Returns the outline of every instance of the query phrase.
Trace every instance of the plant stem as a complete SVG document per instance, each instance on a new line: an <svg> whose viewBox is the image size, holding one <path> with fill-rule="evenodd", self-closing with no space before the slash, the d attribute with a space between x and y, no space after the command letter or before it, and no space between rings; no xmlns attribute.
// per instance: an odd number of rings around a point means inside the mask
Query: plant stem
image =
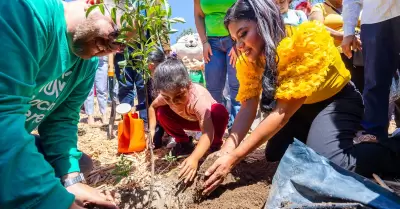
<svg viewBox="0 0 400 209"><path fill-rule="evenodd" d="M151 170L151 181L150 185L149 202L151 204L153 198L154 180L155 171L154 154L152 143L153 137L150 131L149 132L149 138L148 143L150 144L149 149L150 147L150 152ZM149 111L148 113L149 105L149 99L148 84L148 80L146 72L145 74L145 69L142 69L142 75L144 79L145 94L146 108L147 119L149 119ZM147 127L148 131L150 128L149 123L147 120Z"/></svg>

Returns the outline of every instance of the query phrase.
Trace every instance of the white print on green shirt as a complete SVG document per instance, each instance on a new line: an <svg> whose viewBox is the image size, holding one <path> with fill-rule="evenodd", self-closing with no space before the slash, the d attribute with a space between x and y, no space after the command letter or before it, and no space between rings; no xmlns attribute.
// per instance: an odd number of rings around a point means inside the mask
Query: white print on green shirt
<svg viewBox="0 0 400 209"><path fill-rule="evenodd" d="M71 69L63 74L60 78L54 80L45 85L40 89L36 95L34 95L29 103L31 107L26 114L27 119L26 120L26 126L32 126L37 127L40 123L57 104L57 99L61 94L69 80L69 76L73 73Z"/></svg>

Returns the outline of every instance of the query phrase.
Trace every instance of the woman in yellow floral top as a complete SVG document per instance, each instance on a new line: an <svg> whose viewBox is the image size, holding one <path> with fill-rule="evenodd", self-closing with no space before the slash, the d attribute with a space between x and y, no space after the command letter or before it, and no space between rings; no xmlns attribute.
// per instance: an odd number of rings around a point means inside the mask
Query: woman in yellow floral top
<svg viewBox="0 0 400 209"><path fill-rule="evenodd" d="M274 0L239 0L228 10L224 23L229 30L231 36L236 43L236 47L242 54L236 65L238 78L240 86L237 98L242 104L240 111L236 117L229 137L221 149L220 156L207 171L205 175L209 177L204 186L203 194L208 194L216 188L235 165L248 154L267 141L266 154L267 161L279 161L288 147L296 137L317 152L343 168L368 176L375 172L384 175L400 174L400 157L395 155L387 148L375 141L353 141L357 132L361 127L360 123L363 113L363 104L361 96L350 80L350 73L345 67L330 35L321 22L306 22L294 27L290 33L286 32L282 18ZM270 113L250 135L246 140L242 141L246 135L256 115L259 102L263 111Z"/></svg>

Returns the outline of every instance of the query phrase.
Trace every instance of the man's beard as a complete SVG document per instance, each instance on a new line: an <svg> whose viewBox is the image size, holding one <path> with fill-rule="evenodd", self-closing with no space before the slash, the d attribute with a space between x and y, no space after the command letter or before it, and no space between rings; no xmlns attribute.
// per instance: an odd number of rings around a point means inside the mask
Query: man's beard
<svg viewBox="0 0 400 209"><path fill-rule="evenodd" d="M92 47L96 47L96 46L94 42L94 38L98 36L99 32L99 30L95 28L94 21L90 18L89 18L80 23L76 28L74 36L72 38L72 48L74 53L78 56L82 58L87 59L94 55L91 53Z"/></svg>

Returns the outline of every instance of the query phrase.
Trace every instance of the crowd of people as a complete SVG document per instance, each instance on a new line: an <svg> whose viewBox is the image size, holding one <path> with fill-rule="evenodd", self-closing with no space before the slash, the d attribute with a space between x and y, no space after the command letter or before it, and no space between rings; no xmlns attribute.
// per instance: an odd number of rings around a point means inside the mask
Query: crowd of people
<svg viewBox="0 0 400 209"><path fill-rule="evenodd" d="M97 96L103 123L106 123L107 91L107 71L110 66L114 68L119 82L117 97L120 103L127 103L133 106L132 111L140 111L141 118L149 125L149 133L156 148L161 147L164 132L175 138L176 144L171 150L174 156L189 155L181 164L179 176L187 183L194 180L200 160L208 153L213 152L219 157L207 171L203 194L208 195L221 183L232 168L250 153L266 142L265 155L268 162L279 161L290 144L297 139L341 167L367 177L375 173L385 178L400 177L400 134L388 135L389 90L400 64L400 3L396 0L331 0L319 1L297 0L194 0L194 14L196 26L202 43L205 66L205 87L192 81L183 62L171 54L167 43L155 48L148 58L151 75L148 85L150 107L146 110L146 96L140 69L120 68L117 62L124 61L123 50L133 51L116 41L119 29L110 16L94 10L86 17L86 11L94 1L22 0L12 2L0 0L0 35L3 39L0 45L5 53L0 58L0 126L4 133L0 137L0 172L2 187L0 194L0 208L64 208L77 209L92 204L108 208L118 208L113 195L110 191L100 191L85 184L85 175L92 169L91 159L77 148L77 125L83 104L90 124L94 124L93 111L94 91ZM255 130L248 134L259 108L266 117ZM184 130L202 131L196 146ZM227 78L230 104L228 108L223 93ZM222 140L227 129L230 136ZM30 134L36 128L39 135ZM138 104L133 104L137 94Z"/></svg>

